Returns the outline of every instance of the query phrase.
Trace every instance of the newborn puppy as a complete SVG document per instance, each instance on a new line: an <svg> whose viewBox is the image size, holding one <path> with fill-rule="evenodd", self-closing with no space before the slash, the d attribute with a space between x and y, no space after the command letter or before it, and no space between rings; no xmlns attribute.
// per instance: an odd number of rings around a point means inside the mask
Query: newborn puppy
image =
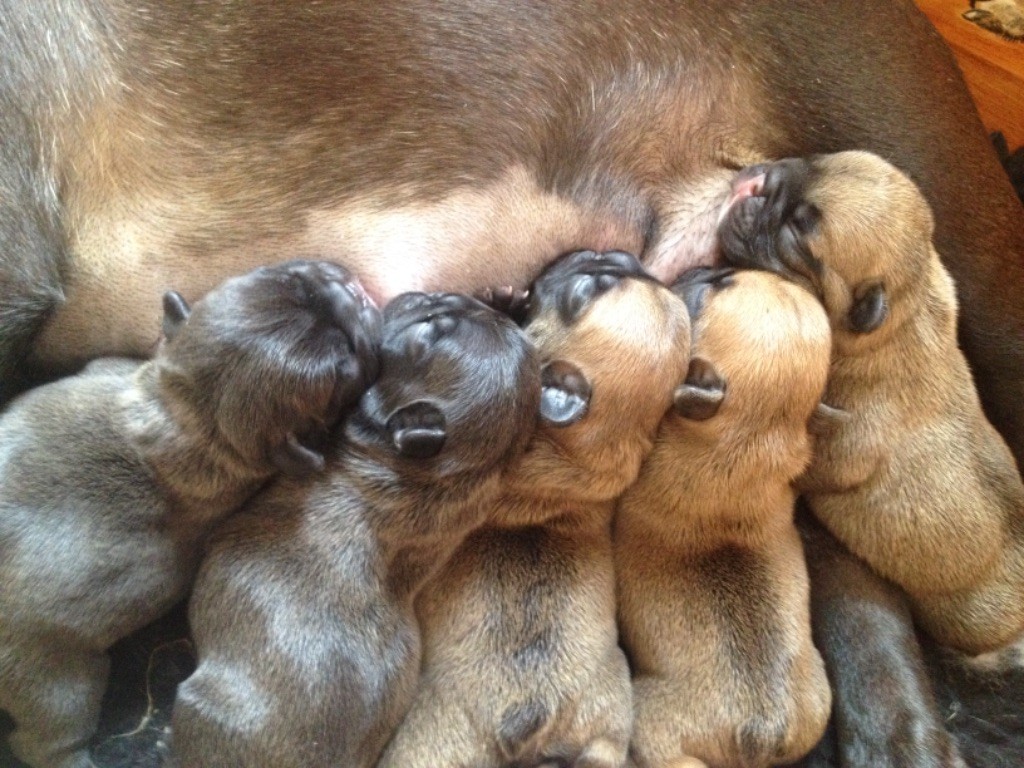
<svg viewBox="0 0 1024 768"><path fill-rule="evenodd" d="M827 316L810 292L765 272L724 269L691 271L673 288L685 298L693 325L693 356L686 381L661 425L654 450L643 465L638 480L620 500L613 531L619 595L619 628L634 674L635 720L630 759L643 768L710 765L720 768L753 768L791 762L806 754L821 737L829 717L830 695L823 663L811 640L808 581L799 535L793 521L795 493L791 484L810 462L812 445L807 425L824 391L829 364L830 334Z"/></svg>
<svg viewBox="0 0 1024 768"><path fill-rule="evenodd" d="M825 662L833 697L833 725L801 766L811 768L968 768L947 728L949 719L963 720L972 713L947 710L938 703L904 593L897 586L875 574L865 562L848 551L814 517L803 503L798 502L796 520L803 540L811 586L812 634ZM970 763L974 768L1011 763ZM989 723L979 720L979 730L985 730Z"/></svg>
<svg viewBox="0 0 1024 768"><path fill-rule="evenodd" d="M335 437L326 472L306 480L283 479L254 500L215 535L197 581L189 611L199 661L197 671L180 687L173 715L174 746L184 766L371 766L411 700L419 668L419 633L411 604L420 586L489 512L499 488L500 470L522 450L537 421L541 387L540 368L532 345L510 320L474 299L457 295L411 293L396 298L385 307L379 378Z"/></svg>
<svg viewBox="0 0 1024 768"><path fill-rule="evenodd" d="M934 217L914 183L882 159L864 152L846 152L803 160L789 160L745 172L736 186L739 199L729 208L721 225L722 250L729 261L771 269L808 287L820 297L833 325L833 356L826 402L847 411L848 416L822 435L804 485L811 508L833 534L881 574L907 591L916 621L939 642L971 655L997 650L1018 639L1024 629L1024 490L1012 454L982 413L967 364L957 345L955 289L931 242Z"/></svg>
<svg viewBox="0 0 1024 768"><path fill-rule="evenodd" d="M224 283L190 309L179 294L164 296L166 341L150 362L135 364L122 360L93 364L82 373L33 390L11 403L0 421L0 702L17 723L10 742L18 757L36 767L90 766L86 745L95 729L108 670L107 647L162 614L185 595L196 567L202 539L214 523L237 507L277 470L310 471L322 466L322 456L305 441L332 422L376 372L377 311L345 269L326 263L292 262L257 270Z"/></svg>
<svg viewBox="0 0 1024 768"><path fill-rule="evenodd" d="M526 317L526 331L546 361L544 382L560 384L563 402L548 402L555 424L541 424L521 459L507 470L505 494L492 506L493 525L471 536L416 604L424 633L424 664L417 698L381 761L382 768L498 768L506 765L611 768L625 762L632 716L628 667L617 642L613 568L609 524L615 498L634 480L675 390L684 378L689 357L689 321L684 303L644 273L637 261L626 253L578 252L556 263L534 284Z"/></svg>

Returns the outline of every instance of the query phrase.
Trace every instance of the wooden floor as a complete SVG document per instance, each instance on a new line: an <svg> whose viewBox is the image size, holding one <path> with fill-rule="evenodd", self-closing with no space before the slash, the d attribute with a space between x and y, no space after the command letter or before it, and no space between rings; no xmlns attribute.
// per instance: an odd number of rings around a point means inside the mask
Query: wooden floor
<svg viewBox="0 0 1024 768"><path fill-rule="evenodd" d="M962 14L970 8L969 0L915 0L950 46L963 72L967 84L973 95L983 122L990 131L999 130L1003 132L1011 149L1024 145L1024 41L1012 41L984 29L962 18Z"/></svg>

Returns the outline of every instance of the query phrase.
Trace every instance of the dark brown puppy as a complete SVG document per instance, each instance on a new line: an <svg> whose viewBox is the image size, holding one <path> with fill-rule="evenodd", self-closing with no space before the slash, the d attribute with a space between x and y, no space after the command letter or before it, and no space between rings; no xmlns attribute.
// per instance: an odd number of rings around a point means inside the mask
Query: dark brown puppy
<svg viewBox="0 0 1024 768"><path fill-rule="evenodd" d="M692 360L686 384L659 428L657 441L635 484L620 499L614 527L619 627L633 669L635 725L630 750L632 764L645 768L712 765L718 768L759 768L793 762L807 753L821 737L829 717L830 694L822 660L812 644L807 573L793 515L796 493L792 484L810 462L812 443L807 424L825 389L832 339L826 314L811 293L779 277L762 272L725 270L691 272L676 286L690 310L693 333Z"/></svg>
<svg viewBox="0 0 1024 768"><path fill-rule="evenodd" d="M1024 458L1024 307L1014 293L1024 282L1024 229L1021 208L996 161L948 50L910 0L735 0L722 9L694 0L553 0L543 3L480 3L475 0L325 0L212 0L200 6L156 0L65 0L58 4L0 0L5 33L0 62L0 383L8 392L26 354L47 369L102 354L144 352L158 335L159 315L143 298L172 285L194 299L227 276L288 253L327 256L351 267L380 299L413 289L471 290L494 284L526 285L554 255L579 248L632 250L663 280L711 257L716 211L732 171L751 160L864 147L888 157L918 180L937 212L938 241L964 298L963 340L992 416Z"/></svg>
<svg viewBox="0 0 1024 768"><path fill-rule="evenodd" d="M94 731L107 676L107 647L157 617L184 596L197 566L203 538L217 521L240 504L280 468L307 472L322 466L322 456L300 442L332 422L376 372L377 311L344 269L328 263L295 262L258 270L223 284L190 310L179 295L164 297L166 343L149 363L112 362L90 366L84 373L35 389L11 403L0 421L0 708L9 710L18 726L10 741L17 755L33 766L89 766L86 744Z"/></svg>
<svg viewBox="0 0 1024 768"><path fill-rule="evenodd" d="M405 294L385 307L380 376L336 437L326 473L303 481L282 480L249 504L215 536L197 582L189 611L200 665L180 688L173 715L174 745L184 766L371 766L412 699L419 666L420 639L411 604L421 584L490 513L504 466L515 459L551 402L562 402L557 386L546 379L542 395L541 371L535 351L521 331L507 318L472 298L449 294Z"/></svg>
<svg viewBox="0 0 1024 768"><path fill-rule="evenodd" d="M966 768L954 738L947 731L914 629L906 596L898 587L874 574L865 562L848 552L813 516L801 501L797 515L811 582L811 611L815 644L823 655L833 692L833 718L831 731L803 766L817 768ZM987 768L991 763L972 763L973 768ZM980 720L978 727L984 729L988 724ZM1013 764L1001 760L991 765Z"/></svg>
<svg viewBox="0 0 1024 768"><path fill-rule="evenodd" d="M617 642L610 522L614 500L635 478L662 415L670 407L673 390L682 382L689 359L689 323L684 303L644 273L635 258L623 253L596 254L583 252L556 263L533 287L525 329L549 365L546 376L575 386L575 396L565 402L565 427L540 427L520 461L507 469L505 493L492 507L494 525L471 536L416 603L425 638L423 671L416 700L380 763L385 768L438 768L571 765L580 768L612 768L625 762L632 717L628 668Z"/></svg>
<svg viewBox="0 0 1024 768"><path fill-rule="evenodd" d="M821 298L833 325L834 350L826 402L848 411L847 418L819 438L813 463L801 484L816 516L851 550L908 593L917 622L939 642L971 655L997 650L1021 638L1024 628L1024 488L1011 452L984 415L955 334L957 305L953 285L932 244L933 218L926 201L911 180L877 156L861 151L772 164L764 172L763 189L730 207L722 228L722 245L730 260L775 270L810 287Z"/></svg>

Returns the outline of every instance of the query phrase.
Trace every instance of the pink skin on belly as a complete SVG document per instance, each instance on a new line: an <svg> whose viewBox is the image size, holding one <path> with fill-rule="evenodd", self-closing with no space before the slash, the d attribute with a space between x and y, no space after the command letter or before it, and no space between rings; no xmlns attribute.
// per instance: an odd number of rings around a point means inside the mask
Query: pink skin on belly
<svg viewBox="0 0 1024 768"><path fill-rule="evenodd" d="M67 290L67 303L48 321L35 350L39 363L61 365L108 355L146 355L157 341L161 322L160 297L165 290L176 289L192 302L226 278L265 264L296 258L335 260L350 269L361 281L369 297L380 306L399 293L418 290L475 293L489 287L525 288L549 262L572 250L622 250L636 254L654 276L668 284L689 268L714 264L717 258L716 230L724 208L757 185L735 185L736 171L717 167L664 191L654 206L656 225L648 231L636 215L593 208L541 190L525 172L513 170L490 187L461 189L435 202L392 207L370 198L308 213L292 233L266 236L254 222L251 237L239 246L213 228L201 248L183 249L189 230L163 229L160 224L219 218L201 210L176 211L181 201L158 199L138 208L113 210L107 217L93 216L78 234L76 268Z"/></svg>

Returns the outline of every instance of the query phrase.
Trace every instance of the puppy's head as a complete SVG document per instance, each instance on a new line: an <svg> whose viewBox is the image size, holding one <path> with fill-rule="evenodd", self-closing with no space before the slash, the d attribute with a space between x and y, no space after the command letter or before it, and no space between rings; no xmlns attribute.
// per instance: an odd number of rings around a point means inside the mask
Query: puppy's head
<svg viewBox="0 0 1024 768"><path fill-rule="evenodd" d="M558 446L561 454L583 466L605 471L611 482L631 481L660 420L671 404L673 391L684 377L689 358L690 330L686 307L675 295L645 272L633 256L621 252L597 253L585 250L562 258L541 275L532 287L524 330L537 346L542 362L543 391L541 411L556 429L542 427L542 437Z"/></svg>
<svg viewBox="0 0 1024 768"><path fill-rule="evenodd" d="M406 293L395 298L385 307L379 378L363 397L350 431L354 440L393 457L410 472L426 472L434 479L493 470L522 450L536 422L540 389L540 368L534 348L513 321L472 297L442 293Z"/></svg>
<svg viewBox="0 0 1024 768"><path fill-rule="evenodd" d="M802 159L789 159L744 170L733 184L734 194L723 214L718 233L723 256L731 265L769 270L800 283L823 300L839 342L879 341L917 310L921 298L929 293L953 302L951 287L931 243L934 225L932 213L922 194L910 179L880 157L866 152L853 151Z"/></svg>
<svg viewBox="0 0 1024 768"><path fill-rule="evenodd" d="M700 430L704 424L717 436L742 440L753 434L796 432L802 435L824 392L830 364L831 338L829 322L821 305L808 291L794 283L767 272L726 268L694 270L683 275L672 289L683 298L690 312L693 329L692 358L684 386L676 392L673 417Z"/></svg>
<svg viewBox="0 0 1024 768"><path fill-rule="evenodd" d="M199 416L203 424L247 461L265 463L296 474L316 470L324 464L314 442L359 397L376 376L381 315L351 274L344 268L328 262L294 261L261 268L225 282L190 308L179 294L169 291L164 298L164 341L156 357L161 386L174 410L176 402Z"/></svg>

